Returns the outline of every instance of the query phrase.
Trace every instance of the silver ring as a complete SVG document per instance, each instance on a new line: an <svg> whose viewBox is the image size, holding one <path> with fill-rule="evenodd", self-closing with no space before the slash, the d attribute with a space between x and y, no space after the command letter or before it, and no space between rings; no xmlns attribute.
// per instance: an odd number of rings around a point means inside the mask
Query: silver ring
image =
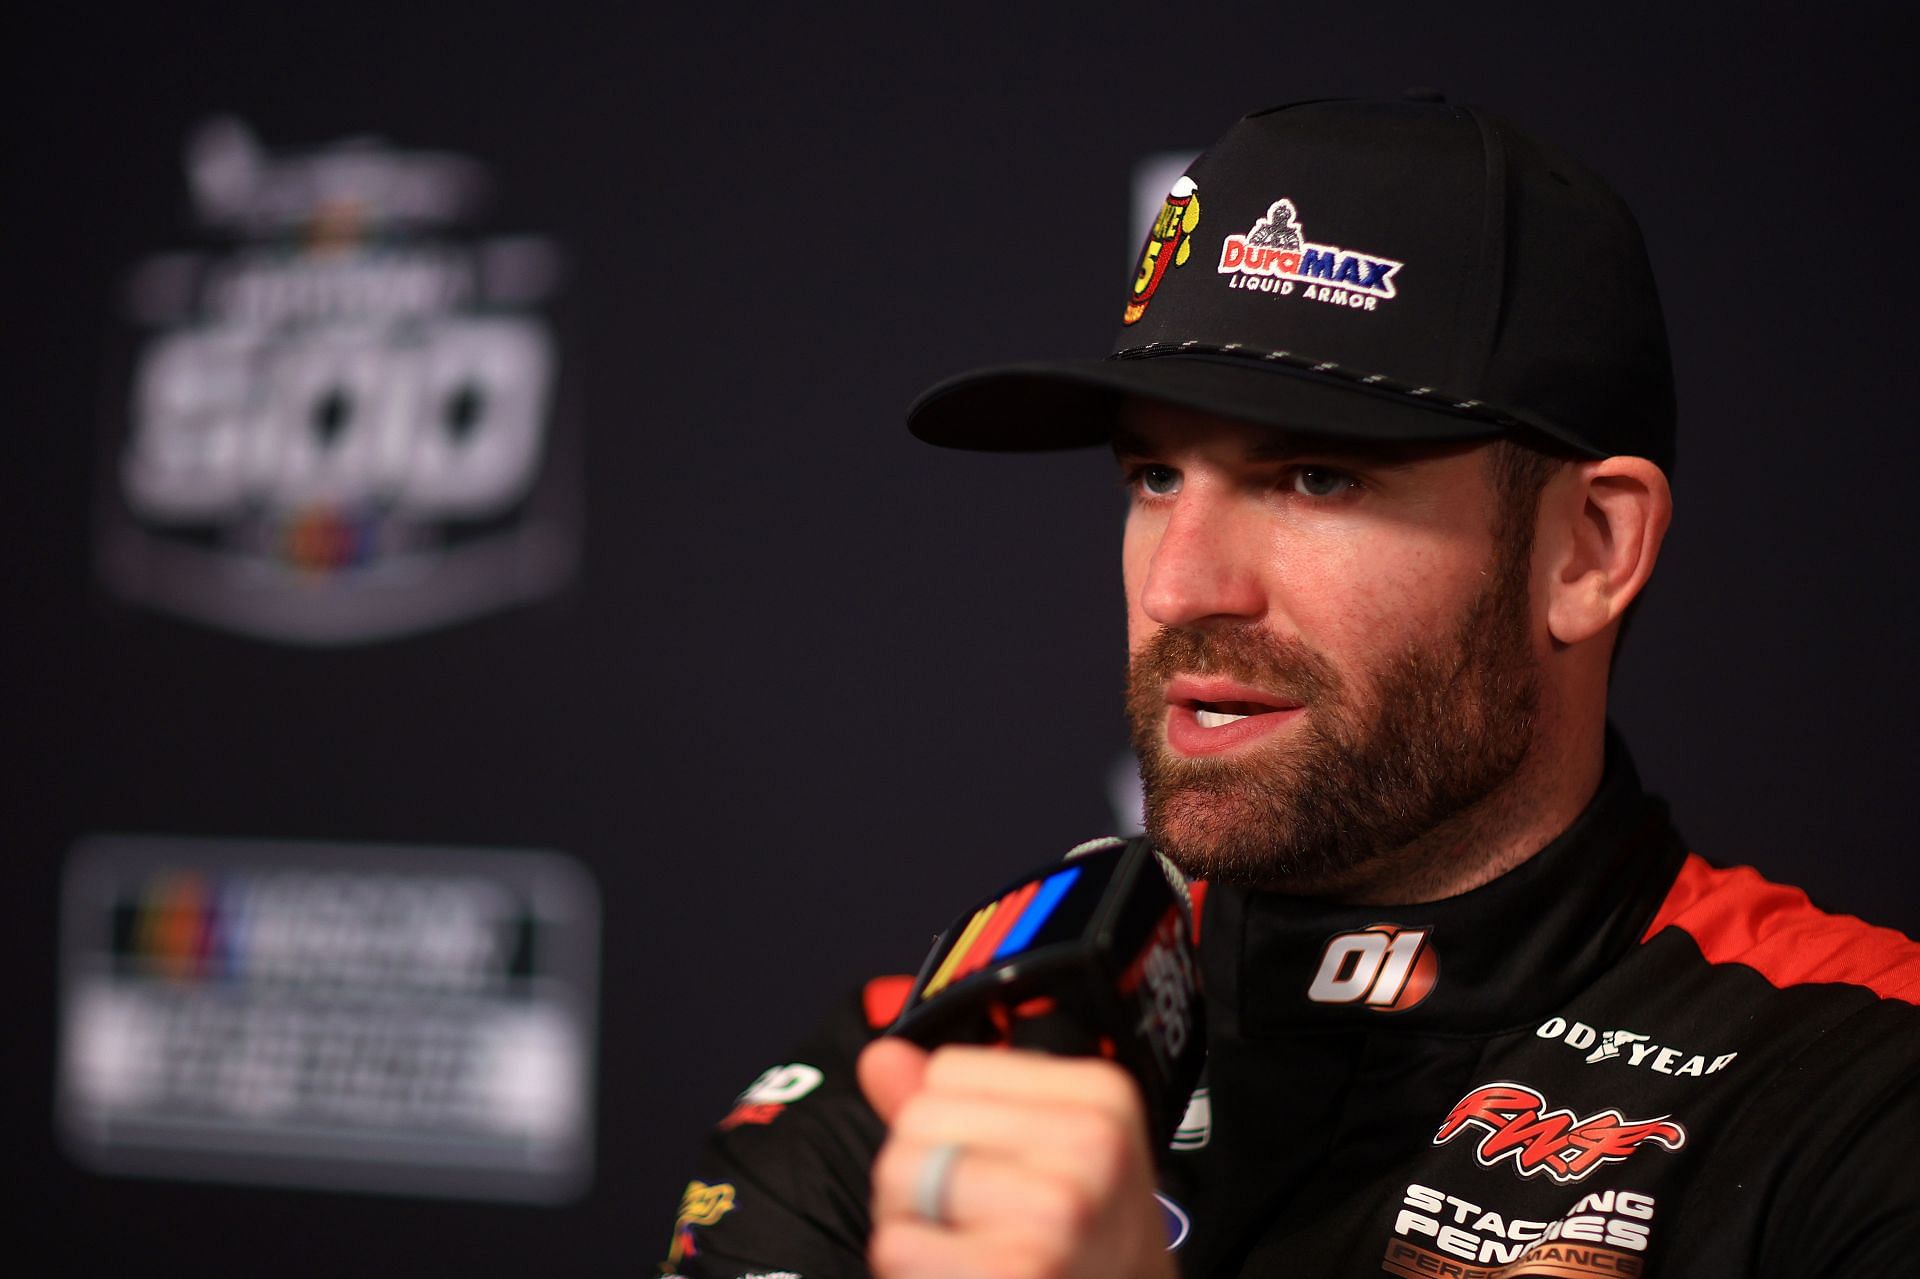
<svg viewBox="0 0 1920 1279"><path fill-rule="evenodd" d="M917 1215L932 1224L946 1227L952 1224L947 1215L948 1186L953 1166L963 1152L961 1143L948 1142L936 1146L930 1151L917 1176L913 1197L913 1208Z"/></svg>

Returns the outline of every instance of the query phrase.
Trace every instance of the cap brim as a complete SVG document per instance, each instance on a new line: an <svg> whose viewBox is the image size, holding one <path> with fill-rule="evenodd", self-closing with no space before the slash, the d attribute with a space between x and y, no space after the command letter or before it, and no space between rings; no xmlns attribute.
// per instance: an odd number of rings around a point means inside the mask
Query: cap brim
<svg viewBox="0 0 1920 1279"><path fill-rule="evenodd" d="M1010 365L959 375L928 390L908 409L908 427L918 439L945 447L992 451L1033 451L1098 445L1111 438L1121 406L1131 400L1155 401L1312 437L1372 441L1444 442L1496 438L1518 427L1450 411L1442 404L1412 400L1406 395L1316 376L1311 371L1241 360L1172 353L1147 359L1094 359Z"/></svg>

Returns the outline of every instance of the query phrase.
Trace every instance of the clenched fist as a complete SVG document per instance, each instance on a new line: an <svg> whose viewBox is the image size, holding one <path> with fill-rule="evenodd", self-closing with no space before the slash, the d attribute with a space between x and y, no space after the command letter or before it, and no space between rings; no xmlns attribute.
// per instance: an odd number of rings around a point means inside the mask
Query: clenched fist
<svg viewBox="0 0 1920 1279"><path fill-rule="evenodd" d="M858 1061L861 1087L891 1131L873 1166L873 1230L869 1262L882 1279L1172 1279L1176 1274L1153 1193L1153 1169L1142 1106L1134 1083L1113 1063L1013 1050L953 1046L928 1053L900 1039L882 1038L869 1046ZM921 1183L936 1150L951 1143L960 1149L943 1180L938 1223L923 1216L916 1200L931 1188Z"/></svg>

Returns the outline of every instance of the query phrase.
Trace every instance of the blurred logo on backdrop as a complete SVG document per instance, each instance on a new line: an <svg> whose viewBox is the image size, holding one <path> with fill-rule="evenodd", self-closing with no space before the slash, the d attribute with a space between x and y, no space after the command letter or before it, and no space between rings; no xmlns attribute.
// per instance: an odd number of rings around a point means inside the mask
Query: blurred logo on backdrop
<svg viewBox="0 0 1920 1279"><path fill-rule="evenodd" d="M576 563L579 483L556 404L559 362L549 305L559 286L562 255L546 237L481 234L471 228L488 185L481 167L460 155L395 149L374 139L351 139L300 151L267 152L237 119L206 123L188 140L186 170L201 247L152 255L130 272L124 302L135 331L127 382L113 404L97 557L102 582L117 597L243 634L303 645L366 643L441 626L554 592Z"/></svg>
<svg viewBox="0 0 1920 1279"><path fill-rule="evenodd" d="M591 1177L599 905L593 882L577 862L555 853L112 836L87 839L69 857L64 878L58 1107L61 1132L74 1159L99 1172L550 1203L579 1195Z"/></svg>

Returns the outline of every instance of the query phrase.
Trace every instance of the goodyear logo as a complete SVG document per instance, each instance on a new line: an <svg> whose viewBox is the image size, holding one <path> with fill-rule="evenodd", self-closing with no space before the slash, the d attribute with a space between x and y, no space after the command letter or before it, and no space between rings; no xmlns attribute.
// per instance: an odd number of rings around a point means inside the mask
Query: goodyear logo
<svg viewBox="0 0 1920 1279"><path fill-rule="evenodd" d="M1019 953L1028 946L1081 874L1080 867L1069 867L1039 880L1029 881L972 914L921 994L922 1001L994 961Z"/></svg>
<svg viewBox="0 0 1920 1279"><path fill-rule="evenodd" d="M1245 234L1230 234L1223 240L1217 272L1229 278L1229 287L1285 295L1295 295L1369 311L1397 295L1395 277L1405 264L1375 253L1308 241L1300 224L1298 210L1289 198L1275 200Z"/></svg>

